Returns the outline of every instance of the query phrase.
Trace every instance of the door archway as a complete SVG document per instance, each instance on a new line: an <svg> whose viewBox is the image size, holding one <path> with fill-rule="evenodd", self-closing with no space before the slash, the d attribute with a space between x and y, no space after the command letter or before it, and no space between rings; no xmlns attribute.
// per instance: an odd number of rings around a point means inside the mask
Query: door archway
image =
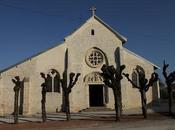
<svg viewBox="0 0 175 130"><path fill-rule="evenodd" d="M106 104L107 104L109 100L108 92L108 88L105 84L104 86L103 79L103 78L100 74L100 72L93 72L85 76L84 81L87 85L88 83L89 91L89 106L92 107L102 106L106 106Z"/></svg>

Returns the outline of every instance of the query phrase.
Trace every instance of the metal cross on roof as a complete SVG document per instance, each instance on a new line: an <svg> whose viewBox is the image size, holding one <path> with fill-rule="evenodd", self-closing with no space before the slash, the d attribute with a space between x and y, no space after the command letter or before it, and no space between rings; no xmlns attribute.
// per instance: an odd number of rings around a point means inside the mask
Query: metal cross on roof
<svg viewBox="0 0 175 130"><path fill-rule="evenodd" d="M93 6L89 9L92 11L92 15L94 16L95 14L96 8L97 7Z"/></svg>

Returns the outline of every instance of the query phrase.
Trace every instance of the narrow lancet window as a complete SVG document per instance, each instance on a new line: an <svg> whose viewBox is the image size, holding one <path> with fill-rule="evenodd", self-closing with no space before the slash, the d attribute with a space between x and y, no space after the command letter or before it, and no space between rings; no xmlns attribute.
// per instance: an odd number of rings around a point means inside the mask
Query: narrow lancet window
<svg viewBox="0 0 175 130"><path fill-rule="evenodd" d="M91 35L95 35L95 32L93 28L91 31Z"/></svg>

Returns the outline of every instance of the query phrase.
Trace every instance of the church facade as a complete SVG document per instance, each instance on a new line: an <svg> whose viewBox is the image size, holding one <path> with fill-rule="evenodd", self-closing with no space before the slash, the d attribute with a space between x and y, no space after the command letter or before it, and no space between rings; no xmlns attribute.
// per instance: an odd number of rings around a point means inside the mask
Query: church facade
<svg viewBox="0 0 175 130"><path fill-rule="evenodd" d="M47 93L46 102L46 108L47 112L53 112L60 111L63 103L62 89L58 84L57 87L54 78L55 75L51 74L51 70L53 69L59 72L62 79L62 73L66 70L68 76L70 72L81 73L81 75L77 83L73 89L70 95L70 104L72 112L77 112L87 108L101 106L113 109L114 107L114 102L112 90L104 85L103 80L104 79L100 76L102 64L113 65L118 68L122 64L126 65L126 69L124 71L132 76L137 66L141 67L144 71L147 78L150 78L151 75L158 67L152 63L123 47L127 39L113 29L98 17L96 15L92 15L84 24L70 35L65 38L64 42L58 45L40 53L21 62L0 72L0 115L10 114L13 112L14 98L14 93L13 89L14 85L11 79L19 75L21 79L24 78L24 85L23 89L20 93L19 106L21 110L21 114L30 114L41 113L41 84L44 82L40 75L41 72L52 75L52 83L50 88ZM137 108L141 107L140 100L140 96L138 90L133 88L131 84L124 77L121 81L122 103L122 107L123 111L127 111L128 109ZM156 83L155 86L148 91L147 95L149 104L155 101L159 98L159 87Z"/></svg>

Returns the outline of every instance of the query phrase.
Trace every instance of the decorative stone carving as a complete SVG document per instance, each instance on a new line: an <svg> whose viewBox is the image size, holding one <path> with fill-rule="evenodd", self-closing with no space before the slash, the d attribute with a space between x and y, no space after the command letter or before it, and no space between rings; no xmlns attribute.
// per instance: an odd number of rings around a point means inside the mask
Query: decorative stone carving
<svg viewBox="0 0 175 130"><path fill-rule="evenodd" d="M91 83L94 84L103 84L103 77L101 76L99 72L95 72L91 73L86 76L85 75L84 81L89 84Z"/></svg>
<svg viewBox="0 0 175 130"><path fill-rule="evenodd" d="M86 57L86 61L87 65L93 68L95 68L99 67L103 64L104 60L104 54L99 50L94 48L92 49L91 49L87 52Z"/></svg>

